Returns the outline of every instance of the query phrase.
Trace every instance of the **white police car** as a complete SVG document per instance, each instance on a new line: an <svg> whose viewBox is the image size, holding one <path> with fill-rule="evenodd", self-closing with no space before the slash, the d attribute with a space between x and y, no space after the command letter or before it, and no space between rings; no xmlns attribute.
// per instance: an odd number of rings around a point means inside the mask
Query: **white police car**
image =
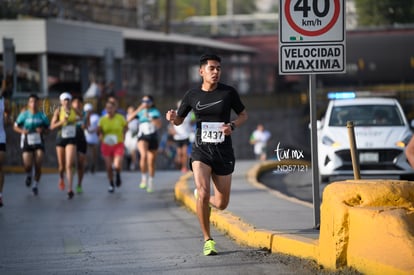
<svg viewBox="0 0 414 275"><path fill-rule="evenodd" d="M399 177L401 179L414 179L414 171L410 166L404 154L405 148L412 135L408 122L398 101L392 98L374 98L332 99L329 103L323 122L318 120L318 160L320 177L323 182L329 181L333 176L344 176L348 178L353 178L353 171L347 125L347 121L353 121L356 140L357 151L359 157L361 178L368 176L379 178ZM350 97L355 97L355 94L351 93L347 95L341 94L341 98Z"/></svg>

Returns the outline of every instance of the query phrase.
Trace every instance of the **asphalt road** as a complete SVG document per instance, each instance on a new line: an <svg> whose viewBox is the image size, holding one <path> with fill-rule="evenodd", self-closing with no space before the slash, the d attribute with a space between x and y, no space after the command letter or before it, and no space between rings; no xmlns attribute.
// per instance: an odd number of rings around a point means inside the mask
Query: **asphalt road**
<svg viewBox="0 0 414 275"><path fill-rule="evenodd" d="M139 172L124 172L123 177L123 186L113 194L107 193L107 181L104 173L86 174L84 184L84 193L68 200L65 192L58 190L56 174L44 175L39 188L39 196L35 197L24 183L24 175L16 174L8 174L5 179L4 198L5 207L0 208L0 274L237 274L335 274L319 268L315 262L279 254L271 254L265 251L240 246L222 233L212 229L219 255L208 257L202 255L202 239L198 222L194 214L175 202L173 192L174 184L180 176L180 172L170 171L161 171L156 176L156 192L149 194L138 187Z"/></svg>

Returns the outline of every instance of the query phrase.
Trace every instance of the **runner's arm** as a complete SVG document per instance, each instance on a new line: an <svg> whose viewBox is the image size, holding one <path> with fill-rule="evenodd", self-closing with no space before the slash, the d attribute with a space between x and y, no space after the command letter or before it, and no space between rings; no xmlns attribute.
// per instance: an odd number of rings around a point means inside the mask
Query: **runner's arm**
<svg viewBox="0 0 414 275"><path fill-rule="evenodd" d="M184 119L183 117L178 116L176 111L172 109L166 113L166 119L175 125L177 125L177 126L183 123Z"/></svg>
<svg viewBox="0 0 414 275"><path fill-rule="evenodd" d="M236 119L231 122L234 123L234 124L236 128L240 126L246 122L248 118L247 112L248 111L244 110L243 111L239 113Z"/></svg>
<svg viewBox="0 0 414 275"><path fill-rule="evenodd" d="M68 119L62 120L64 121L59 121L59 116L60 108L57 108L54 112L51 123L50 128L50 130L53 130L65 124L67 120Z"/></svg>
<svg viewBox="0 0 414 275"><path fill-rule="evenodd" d="M237 118L229 123L228 123L223 126L223 130L225 135L230 135L235 129L243 124L247 120L248 116L246 110L244 110L238 114Z"/></svg>

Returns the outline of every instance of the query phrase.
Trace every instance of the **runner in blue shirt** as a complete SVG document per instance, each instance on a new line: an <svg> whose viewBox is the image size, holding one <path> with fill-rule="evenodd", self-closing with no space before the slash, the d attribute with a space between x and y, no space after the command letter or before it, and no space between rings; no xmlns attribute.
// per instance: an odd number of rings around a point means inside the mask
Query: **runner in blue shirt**
<svg viewBox="0 0 414 275"><path fill-rule="evenodd" d="M21 134L21 146L23 158L23 164L26 174L27 174L25 183L27 187L32 186L32 191L34 195L38 195L38 185L41 175L41 167L45 148L43 135L47 132L50 125L49 119L47 117L43 112L38 111L38 96L34 94L30 95L28 100L27 109L19 114L14 125L14 129L16 132ZM34 167L34 180L32 185L32 175L33 165Z"/></svg>
<svg viewBox="0 0 414 275"><path fill-rule="evenodd" d="M158 151L159 142L157 130L161 128L162 123L161 119L161 115L159 111L155 106L154 99L151 95L144 95L140 106L133 112L128 115L128 123L135 118L138 118L139 122L138 141L138 147L140 158L141 181L140 186L141 189L146 189L149 193L153 192L153 179L155 175L155 163Z"/></svg>

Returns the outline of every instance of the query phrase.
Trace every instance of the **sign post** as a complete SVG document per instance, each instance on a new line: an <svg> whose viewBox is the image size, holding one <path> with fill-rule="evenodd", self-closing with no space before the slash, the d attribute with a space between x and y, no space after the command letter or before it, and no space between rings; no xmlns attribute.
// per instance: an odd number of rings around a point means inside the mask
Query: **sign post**
<svg viewBox="0 0 414 275"><path fill-rule="evenodd" d="M310 111L311 139L312 181L314 213L314 227L319 229L320 221L320 210L319 175L317 151L316 106L316 74L341 73L346 73L345 42L345 0L280 0L279 5L279 74L283 75L294 74L309 74L309 89Z"/></svg>
<svg viewBox="0 0 414 275"><path fill-rule="evenodd" d="M13 40L14 39L3 37L3 79L7 79L11 77L12 79L12 88L13 86L12 95L14 95L15 94L17 85L16 62L15 46Z"/></svg>

